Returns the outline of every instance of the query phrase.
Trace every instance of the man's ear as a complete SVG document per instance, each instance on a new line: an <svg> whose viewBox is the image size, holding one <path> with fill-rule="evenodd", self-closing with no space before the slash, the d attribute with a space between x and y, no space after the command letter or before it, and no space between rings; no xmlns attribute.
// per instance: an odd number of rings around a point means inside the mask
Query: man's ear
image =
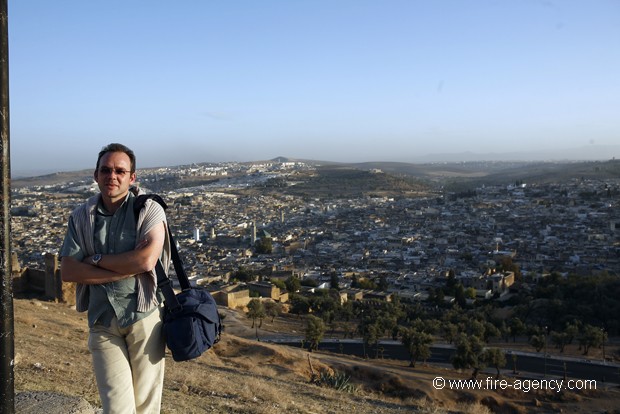
<svg viewBox="0 0 620 414"><path fill-rule="evenodd" d="M134 172L135 173L131 173L130 180L130 184L133 184L135 182L136 178L136 173Z"/></svg>
<svg viewBox="0 0 620 414"><path fill-rule="evenodd" d="M98 172L97 168L94 172L93 176L95 181L98 182Z"/></svg>

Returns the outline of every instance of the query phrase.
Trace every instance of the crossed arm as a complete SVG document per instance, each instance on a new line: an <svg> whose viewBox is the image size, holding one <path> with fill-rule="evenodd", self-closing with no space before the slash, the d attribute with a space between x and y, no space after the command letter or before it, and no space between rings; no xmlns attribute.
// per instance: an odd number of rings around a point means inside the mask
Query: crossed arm
<svg viewBox="0 0 620 414"><path fill-rule="evenodd" d="M119 280L152 270L160 257L165 239L165 226L162 222L147 233L144 239L139 242L134 250L117 254L104 255L97 267L92 262L92 256L85 257L81 262L67 255L61 259L61 277L64 282L74 282L84 284L102 284Z"/></svg>

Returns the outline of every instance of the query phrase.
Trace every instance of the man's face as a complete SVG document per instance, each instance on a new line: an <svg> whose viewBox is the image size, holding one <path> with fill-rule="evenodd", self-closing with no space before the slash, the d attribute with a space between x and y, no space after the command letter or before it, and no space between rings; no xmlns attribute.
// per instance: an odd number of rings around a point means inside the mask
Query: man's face
<svg viewBox="0 0 620 414"><path fill-rule="evenodd" d="M131 173L131 164L129 156L122 152L108 152L101 157L99 164L99 168L95 171L94 178L97 183L103 197L113 203L120 200L124 199L127 194L130 185L134 183L136 177L135 173Z"/></svg>

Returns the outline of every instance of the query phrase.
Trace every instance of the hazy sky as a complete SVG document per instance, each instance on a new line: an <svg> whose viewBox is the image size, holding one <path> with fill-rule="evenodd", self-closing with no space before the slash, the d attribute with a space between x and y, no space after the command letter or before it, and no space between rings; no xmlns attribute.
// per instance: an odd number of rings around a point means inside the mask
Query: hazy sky
<svg viewBox="0 0 620 414"><path fill-rule="evenodd" d="M9 0L11 166L14 171L38 168L68 170L93 167L98 149L110 142L122 142L136 150L139 167L210 161L251 161L283 156L336 161L412 161L426 154L469 151L481 153L620 144L620 1L616 0L244 0L104 0Z"/></svg>

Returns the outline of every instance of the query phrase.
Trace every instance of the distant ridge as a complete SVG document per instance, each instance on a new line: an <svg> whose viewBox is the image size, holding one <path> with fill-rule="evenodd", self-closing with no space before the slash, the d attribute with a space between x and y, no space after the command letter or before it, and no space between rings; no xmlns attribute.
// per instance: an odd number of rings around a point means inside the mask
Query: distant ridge
<svg viewBox="0 0 620 414"><path fill-rule="evenodd" d="M16 179L20 179L30 177L39 177L41 176L57 174L57 171L53 169L40 169L16 170L12 169L11 174L12 178Z"/></svg>
<svg viewBox="0 0 620 414"><path fill-rule="evenodd" d="M537 152L529 151L505 153L473 153L473 152L430 154L422 156L416 156L407 161L368 161L356 162L316 160L283 156L278 156L271 159L262 161L258 160L239 162L241 164L247 164L265 162L302 162L313 165L334 166L348 166L365 169L376 168L394 172L405 172L410 174L414 171L427 171L430 164L454 164L449 167L458 169L457 164L475 162L560 162L567 163L583 161L607 161L620 159L620 145L591 145L577 148L541 151ZM46 177L51 178L56 174L74 175L83 173L92 174L92 170L88 169L71 172L55 172L49 169L17 170L13 169L11 173L14 180L28 179L30 177ZM146 170L158 167L140 168ZM217 164L212 161L208 164ZM220 161L224 163L228 161Z"/></svg>
<svg viewBox="0 0 620 414"><path fill-rule="evenodd" d="M613 159L620 159L620 145L591 145L575 148L553 150L498 153L475 153L471 152L430 154L412 159L412 162L417 163L452 162L495 161L603 161L607 161Z"/></svg>
<svg viewBox="0 0 620 414"><path fill-rule="evenodd" d="M84 170L68 171L54 172L37 175L28 175L22 176L12 175L12 181L35 181L46 180L52 182L62 182L67 180L76 179L80 179L86 177L93 177L93 169L82 169Z"/></svg>

